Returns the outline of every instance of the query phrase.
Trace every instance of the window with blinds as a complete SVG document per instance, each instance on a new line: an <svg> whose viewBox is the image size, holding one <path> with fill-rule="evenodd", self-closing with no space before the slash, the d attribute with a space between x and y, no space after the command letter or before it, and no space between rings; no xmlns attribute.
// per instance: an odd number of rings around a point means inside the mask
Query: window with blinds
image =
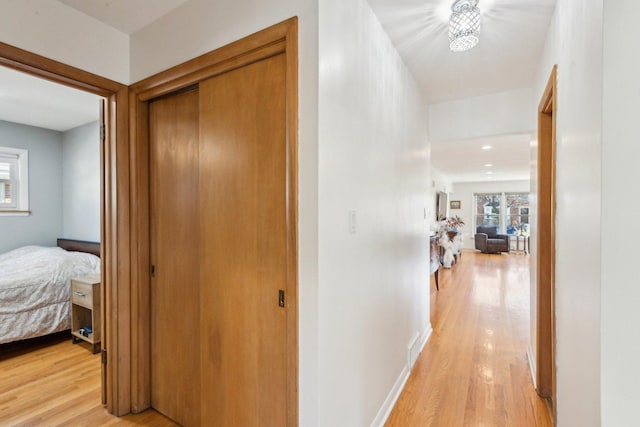
<svg viewBox="0 0 640 427"><path fill-rule="evenodd" d="M18 184L17 170L18 168L17 159L5 158L4 156L0 156L0 208L5 209L15 209L17 206L17 196L16 191Z"/></svg>
<svg viewBox="0 0 640 427"><path fill-rule="evenodd" d="M0 147L0 214L4 215L19 214L24 215L28 214L28 150L5 147Z"/></svg>

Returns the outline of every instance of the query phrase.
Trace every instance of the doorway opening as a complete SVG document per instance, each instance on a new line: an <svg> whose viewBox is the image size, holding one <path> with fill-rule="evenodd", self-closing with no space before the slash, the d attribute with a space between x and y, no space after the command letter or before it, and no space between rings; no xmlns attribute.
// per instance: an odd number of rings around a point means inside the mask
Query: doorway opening
<svg viewBox="0 0 640 427"><path fill-rule="evenodd" d="M554 66L539 105L538 115L538 201L537 274L537 318L536 322L537 368L536 373L537 391L540 396L546 398L549 404L553 420L556 416L555 330L555 217L556 195L556 111L557 93L556 84L557 66Z"/></svg>
<svg viewBox="0 0 640 427"><path fill-rule="evenodd" d="M128 206L128 176L117 176L115 168L117 156L126 158L128 142L126 129L124 125L127 112L125 102L128 97L128 88L116 82L0 42L0 65L37 77L103 97L107 100L104 110L104 126L101 131L102 142L100 168L100 240L103 320L103 349L113 349L120 343L118 333L125 325L113 315L124 295L117 291L120 283L128 287L128 281L122 273L129 273L125 270L129 264L127 242L119 242L116 234L119 224L118 219ZM128 376L120 375L118 362L103 352L103 401L110 413L123 414L130 412L126 402L118 391L128 380ZM115 268L122 262L124 263L125 271Z"/></svg>

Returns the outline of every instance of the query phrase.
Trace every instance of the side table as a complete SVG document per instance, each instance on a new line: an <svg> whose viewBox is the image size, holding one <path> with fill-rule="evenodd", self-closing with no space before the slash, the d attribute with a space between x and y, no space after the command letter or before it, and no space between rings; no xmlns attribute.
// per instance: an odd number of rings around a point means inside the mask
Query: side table
<svg viewBox="0 0 640 427"><path fill-rule="evenodd" d="M100 319L101 315L100 294L100 275L88 275L71 279L71 327L72 341L75 345L81 339L91 344L93 353L97 353L100 349L99 344L101 340L101 328Z"/></svg>

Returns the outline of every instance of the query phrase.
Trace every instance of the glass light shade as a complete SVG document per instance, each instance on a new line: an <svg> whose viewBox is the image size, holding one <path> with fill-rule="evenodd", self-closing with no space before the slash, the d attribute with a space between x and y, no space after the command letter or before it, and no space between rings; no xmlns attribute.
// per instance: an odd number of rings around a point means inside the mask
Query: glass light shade
<svg viewBox="0 0 640 427"><path fill-rule="evenodd" d="M478 44L480 32L480 10L477 6L478 0L456 0L452 6L452 12L449 24L449 33L450 49L455 52L460 52L468 50L472 48Z"/></svg>

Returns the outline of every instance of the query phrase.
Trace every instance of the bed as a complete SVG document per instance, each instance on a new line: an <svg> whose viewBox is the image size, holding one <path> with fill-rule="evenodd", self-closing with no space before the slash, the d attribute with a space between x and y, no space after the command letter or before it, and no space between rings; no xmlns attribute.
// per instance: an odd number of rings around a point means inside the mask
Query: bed
<svg viewBox="0 0 640 427"><path fill-rule="evenodd" d="M58 239L58 247L25 246L0 255L0 344L41 336L70 329L70 278L100 273L100 244L64 239Z"/></svg>

